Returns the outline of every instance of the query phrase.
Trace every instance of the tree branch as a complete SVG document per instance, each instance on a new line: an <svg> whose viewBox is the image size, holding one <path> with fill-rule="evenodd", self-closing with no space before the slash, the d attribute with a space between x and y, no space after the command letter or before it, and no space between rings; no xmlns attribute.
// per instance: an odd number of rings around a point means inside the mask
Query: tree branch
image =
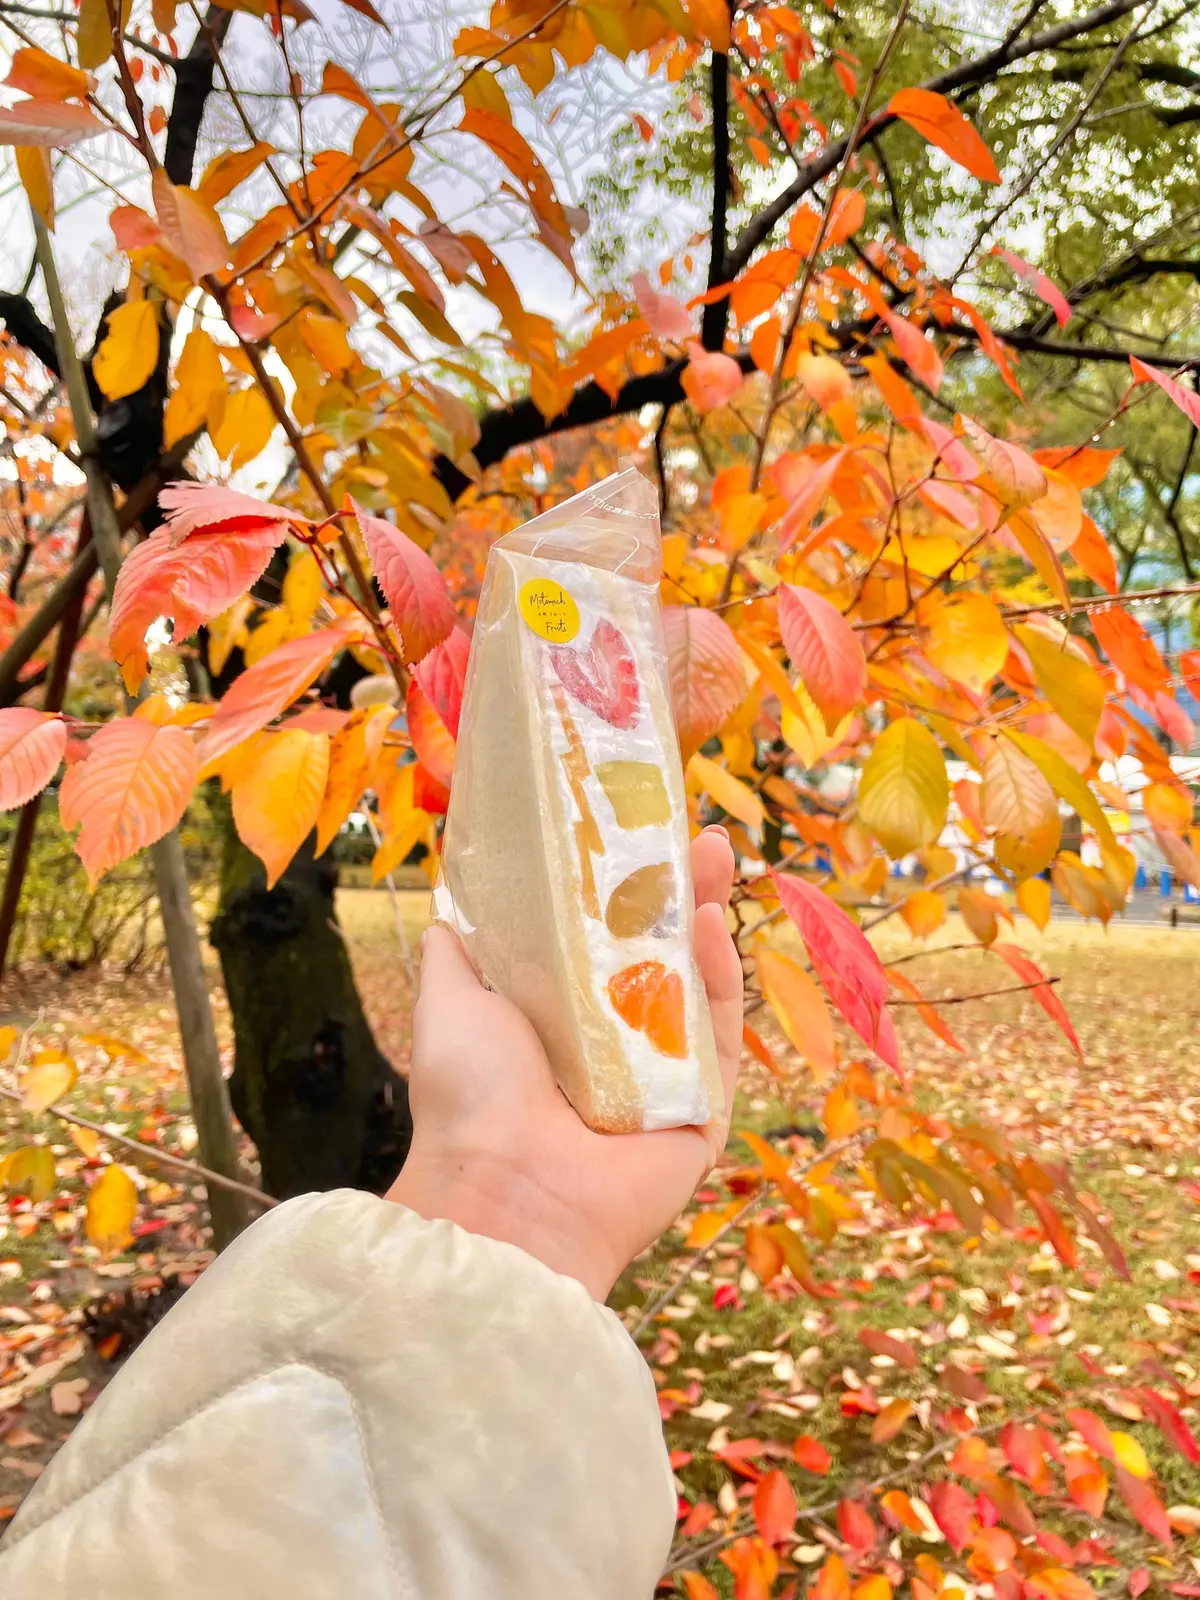
<svg viewBox="0 0 1200 1600"><path fill-rule="evenodd" d="M730 145L728 119L728 55L713 50L711 62L711 101L713 122L712 207L710 257L707 288L711 290L727 280L725 266L727 210L730 186ZM717 352L723 348L730 299L726 296L704 307L701 326L701 341L706 349Z"/></svg>
<svg viewBox="0 0 1200 1600"><path fill-rule="evenodd" d="M167 126L164 154L164 168L172 183L187 186L192 182L197 142L207 100L212 91L215 66L213 43L221 44L232 21L233 12L211 4L186 55L174 63L176 87Z"/></svg>

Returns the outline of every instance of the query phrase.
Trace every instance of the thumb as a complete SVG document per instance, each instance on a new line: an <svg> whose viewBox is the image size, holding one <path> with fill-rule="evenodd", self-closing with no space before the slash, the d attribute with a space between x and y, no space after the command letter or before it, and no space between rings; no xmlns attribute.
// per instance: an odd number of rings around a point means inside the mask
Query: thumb
<svg viewBox="0 0 1200 1600"><path fill-rule="evenodd" d="M444 924L434 924L428 928L422 938L418 1004L452 1005L466 995L484 992L478 976L458 935Z"/></svg>

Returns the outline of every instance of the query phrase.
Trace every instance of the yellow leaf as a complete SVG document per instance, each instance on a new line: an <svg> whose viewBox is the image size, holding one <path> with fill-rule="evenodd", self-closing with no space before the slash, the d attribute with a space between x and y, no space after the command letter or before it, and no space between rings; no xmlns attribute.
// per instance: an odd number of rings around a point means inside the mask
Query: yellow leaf
<svg viewBox="0 0 1200 1600"><path fill-rule="evenodd" d="M86 1032L78 1035L79 1040L102 1050L111 1062L125 1060L134 1063L146 1063L149 1059L145 1052L135 1045L119 1038L102 1032Z"/></svg>
<svg viewBox="0 0 1200 1600"><path fill-rule="evenodd" d="M397 714L391 703L358 708L333 737L326 786L317 822L316 854L320 855L327 849L359 800L366 783L368 769L378 752L387 729ZM408 780L411 799L411 775Z"/></svg>
<svg viewBox="0 0 1200 1600"><path fill-rule="evenodd" d="M42 146L18 146L14 150L17 169L31 206L51 232L54 227L54 206L51 150Z"/></svg>
<svg viewBox="0 0 1200 1600"><path fill-rule="evenodd" d="M378 882L402 863L417 843L423 838L430 819L428 813L413 804L415 764L407 763L402 766L388 765L386 780L376 773L370 780L378 795L383 840L371 862L372 882ZM392 716L391 708L375 708Z"/></svg>
<svg viewBox="0 0 1200 1600"><path fill-rule="evenodd" d="M1038 686L1054 710L1083 741L1090 753L1093 749L1105 698L1104 686L1094 669L1039 629L1027 626L1016 626L1015 633L1030 659Z"/></svg>
<svg viewBox="0 0 1200 1600"><path fill-rule="evenodd" d="M714 761L697 753L690 758L687 767L687 779L694 789L707 794L726 812L752 829L761 830L765 821L765 813L761 799L744 783Z"/></svg>
<svg viewBox="0 0 1200 1600"><path fill-rule="evenodd" d="M935 841L945 825L949 801L949 784L943 755L934 734L912 717L903 717L892 723L878 738L861 773L858 798L859 818L894 859Z"/></svg>
<svg viewBox="0 0 1200 1600"><path fill-rule="evenodd" d="M957 897L957 908L968 928L984 946L990 946L995 941L998 931L996 901L983 889L964 885L959 889Z"/></svg>
<svg viewBox="0 0 1200 1600"><path fill-rule="evenodd" d="M1002 668L1008 652L1008 634L999 612L988 596L977 593L961 593L944 602L934 614L926 636L925 650L930 661L949 678L966 685L980 694Z"/></svg>
<svg viewBox="0 0 1200 1600"><path fill-rule="evenodd" d="M1035 736L1012 729L1005 729L1005 735L1036 764L1053 789L1095 832L1104 850L1115 850L1117 846L1111 827L1101 807L1086 782L1056 750Z"/></svg>
<svg viewBox="0 0 1200 1600"><path fill-rule="evenodd" d="M946 916L946 903L943 895L930 889L917 889L907 896L900 908L901 915L915 938L927 938L941 926Z"/></svg>
<svg viewBox="0 0 1200 1600"><path fill-rule="evenodd" d="M222 613L209 624L208 647L208 662L210 674L217 677L222 673L234 648L248 645L250 636L246 626L246 620L256 604L250 594L239 597L229 609Z"/></svg>
<svg viewBox="0 0 1200 1600"><path fill-rule="evenodd" d="M820 989L812 977L798 962L778 951L768 949L759 951L756 958L762 993L791 1044L811 1065L820 1082L836 1067L836 1049L832 1019Z"/></svg>
<svg viewBox="0 0 1200 1600"><path fill-rule="evenodd" d="M1125 1431L1114 1431L1109 1434L1116 1462L1137 1479L1148 1479L1151 1475L1149 1462L1141 1445L1135 1437Z"/></svg>
<svg viewBox="0 0 1200 1600"><path fill-rule="evenodd" d="M341 376L354 361L355 355L350 345L345 326L339 318L323 313L310 312L300 325L300 337L325 370L335 376Z"/></svg>
<svg viewBox="0 0 1200 1600"><path fill-rule="evenodd" d="M159 354L159 328L156 306L152 301L142 299L121 306L108 315L106 335L94 358L93 371L97 384L108 399L115 400L132 394L141 388L155 370Z"/></svg>
<svg viewBox="0 0 1200 1600"><path fill-rule="evenodd" d="M0 1066L6 1061L19 1035L19 1030L14 1026L8 1025L0 1028Z"/></svg>
<svg viewBox="0 0 1200 1600"><path fill-rule="evenodd" d="M78 24L76 30L76 47L79 68L90 72L103 65L112 54L113 23L106 0L81 0ZM133 0L121 0L119 25L121 32L127 28Z"/></svg>
<svg viewBox="0 0 1200 1600"><path fill-rule="evenodd" d="M726 1225L727 1219L721 1211L704 1211L696 1214L692 1219L685 1247L691 1249L701 1248L711 1243Z"/></svg>
<svg viewBox="0 0 1200 1600"><path fill-rule="evenodd" d="M282 602L294 627L303 630L311 621L324 593L321 570L311 549L302 548L292 554L282 588Z"/></svg>
<svg viewBox="0 0 1200 1600"><path fill-rule="evenodd" d="M224 397L225 379L220 357L214 341L204 330L196 328L189 333L178 361L175 374L176 387L169 398L164 419L165 441L168 448L204 423L216 396Z"/></svg>
<svg viewBox="0 0 1200 1600"><path fill-rule="evenodd" d="M287 611L281 606L268 611L244 640L243 648L246 667L255 665L289 637L291 621Z"/></svg>
<svg viewBox="0 0 1200 1600"><path fill-rule="evenodd" d="M827 731L825 721L803 684L798 681L793 685L794 698L799 702L801 714L797 715L786 702L782 706L781 730L785 741L800 758L806 768L814 767L846 738L855 715L851 711L837 725L831 734Z"/></svg>
<svg viewBox="0 0 1200 1600"><path fill-rule="evenodd" d="M269 403L258 388L238 390L227 398L218 426L211 433L212 442L219 456L229 459L230 469L235 470L255 458L267 445L276 424Z"/></svg>
<svg viewBox="0 0 1200 1600"><path fill-rule="evenodd" d="M876 1573L863 1579L855 1585L851 1591L851 1600L892 1600L893 1587L890 1581L885 1575ZM871 1439L875 1440L875 1431L890 1411L894 1416L893 1407L908 1406L911 1411L908 1401L892 1401L879 1415L874 1426Z"/></svg>
<svg viewBox="0 0 1200 1600"><path fill-rule="evenodd" d="M844 1084L838 1084L826 1097L821 1119L830 1138L836 1140L847 1138L856 1132L862 1124L853 1096Z"/></svg>
<svg viewBox="0 0 1200 1600"><path fill-rule="evenodd" d="M1144 791L1142 797L1143 809L1152 826L1159 831L1170 833L1182 833L1192 824L1193 808L1190 796L1183 788L1161 783L1152 783Z"/></svg>
<svg viewBox="0 0 1200 1600"><path fill-rule="evenodd" d="M1055 796L1048 781L1030 758L1006 740L992 739L983 763L980 808L985 828L996 835L994 853L997 863L1021 881L1040 873L1052 860L1060 842L1061 826Z"/></svg>
<svg viewBox="0 0 1200 1600"><path fill-rule="evenodd" d="M78 1070L72 1058L57 1050L45 1050L37 1053L21 1081L22 1104L27 1111L37 1114L43 1112L69 1092L78 1078Z"/></svg>
<svg viewBox="0 0 1200 1600"><path fill-rule="evenodd" d="M99 1136L94 1130L71 1124L68 1130L75 1145L87 1159L94 1160L98 1153L100 1143Z"/></svg>
<svg viewBox="0 0 1200 1600"><path fill-rule="evenodd" d="M123 1167L114 1164L105 1168L89 1188L85 1216L85 1228L88 1240L107 1256L128 1248L133 1239L132 1225L137 1213L137 1192L135 1184Z"/></svg>
<svg viewBox="0 0 1200 1600"><path fill-rule="evenodd" d="M272 888L316 823L325 789L329 763L329 738L327 734L291 729L268 736L253 765L240 773L232 789L233 822L242 841L262 860L267 870L267 888Z"/></svg>
<svg viewBox="0 0 1200 1600"><path fill-rule="evenodd" d="M25 1191L35 1203L45 1199L53 1190L56 1172L53 1154L47 1146L25 1146L13 1154L7 1168L5 1183L8 1189Z"/></svg>
<svg viewBox="0 0 1200 1600"><path fill-rule="evenodd" d="M1051 906L1051 885L1042 877L1032 877L1020 884L1017 890L1017 901L1019 909L1043 932L1050 920Z"/></svg>

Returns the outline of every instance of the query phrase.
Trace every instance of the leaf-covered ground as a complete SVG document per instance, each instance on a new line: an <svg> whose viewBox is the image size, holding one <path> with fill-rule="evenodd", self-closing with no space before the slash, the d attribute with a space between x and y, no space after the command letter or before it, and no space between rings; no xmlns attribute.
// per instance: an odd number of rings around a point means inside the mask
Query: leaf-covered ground
<svg viewBox="0 0 1200 1600"><path fill-rule="evenodd" d="M1053 973L1087 1053L1081 1064L1050 1020L1020 993L944 1008L967 1053L958 1056L936 1041L910 1009L899 1021L904 1052L926 1109L977 1117L1072 1163L1079 1189L1096 1200L1127 1253L1133 1281L1125 1283L1088 1247L1072 1272L1032 1235L969 1241L949 1218L888 1216L852 1179L847 1192L861 1212L813 1262L829 1297L810 1299L785 1274L764 1290L749 1273L739 1232L722 1241L641 1337L659 1385L682 1496L693 1509L676 1560L694 1567L746 1518L756 1482L774 1467L790 1475L801 1510L795 1540L783 1543L782 1590L791 1564L799 1582L846 1539L835 1511L840 1499L878 1485L914 1489L930 1481L931 1417L960 1404L994 1447L1005 1420L1045 1417L1062 1437L1065 1405L1084 1405L1143 1444L1166 1507L1200 1506L1200 1470L1139 1415L1128 1391L1151 1381L1174 1394L1184 1419L1200 1435L1200 932L1059 922L1040 937L1022 926L1022 943ZM58 1148L61 1188L40 1206L11 1202L0 1235L0 1507L10 1512L111 1371L81 1335L77 1306L105 1290L193 1274L204 1265L197 1194L147 1164L138 1252L103 1263L82 1237L82 1153L60 1122L9 1114L4 1144L44 1135ZM186 1154L192 1138L166 980L43 973L23 985L16 1019L60 1036L83 1070L69 1103L81 1113ZM1096 1522L1066 1500L1059 1479L1051 1496L1029 1496L1040 1524L1074 1543L1092 1534L1105 1544L1084 1547L1079 1574L1114 1593L1140 1568L1165 1592L1200 1594L1200 1542L1180 1520L1171 1550L1150 1540L1115 1493ZM388 896L351 890L339 904L365 1000L383 1046L397 1062L407 1051L408 986ZM784 1088L754 1068L735 1121L806 1157L806 1136L785 1131L818 1118L824 1095L796 1077ZM1010 983L1009 969L975 949L939 949L905 966L931 999ZM689 1263L687 1218L651 1255L635 1264L617 1293L630 1319ZM727 1200L724 1181L756 1163L748 1146L732 1141L727 1165L700 1198L701 1209ZM947 1362L975 1374L974 1401L948 1396L942 1370ZM103 1045L78 1040L90 1030L137 1047L146 1057L111 1060ZM410 940L419 934L426 896L413 892L398 906ZM885 959L916 949L903 929L879 933ZM733 1592L730 1574L709 1553L704 1570L722 1594ZM949 1549L931 1534L922 1546L949 1565ZM934 943L959 944L964 930L950 924Z"/></svg>

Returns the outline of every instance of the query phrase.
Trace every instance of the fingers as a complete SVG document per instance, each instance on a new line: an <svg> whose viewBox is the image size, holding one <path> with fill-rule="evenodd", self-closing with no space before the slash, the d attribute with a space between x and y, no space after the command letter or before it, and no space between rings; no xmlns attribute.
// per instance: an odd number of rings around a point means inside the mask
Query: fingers
<svg viewBox="0 0 1200 1600"><path fill-rule="evenodd" d="M728 835L722 827L707 827L691 843L691 861L696 907L714 903L723 908L728 904L735 868L735 859Z"/></svg>
<svg viewBox="0 0 1200 1600"><path fill-rule="evenodd" d="M727 1111L731 1111L741 1051L743 1016L743 976L741 963L735 944L726 927L723 905L710 902L699 907L695 915L694 934L696 959L707 991L724 1091Z"/></svg>

